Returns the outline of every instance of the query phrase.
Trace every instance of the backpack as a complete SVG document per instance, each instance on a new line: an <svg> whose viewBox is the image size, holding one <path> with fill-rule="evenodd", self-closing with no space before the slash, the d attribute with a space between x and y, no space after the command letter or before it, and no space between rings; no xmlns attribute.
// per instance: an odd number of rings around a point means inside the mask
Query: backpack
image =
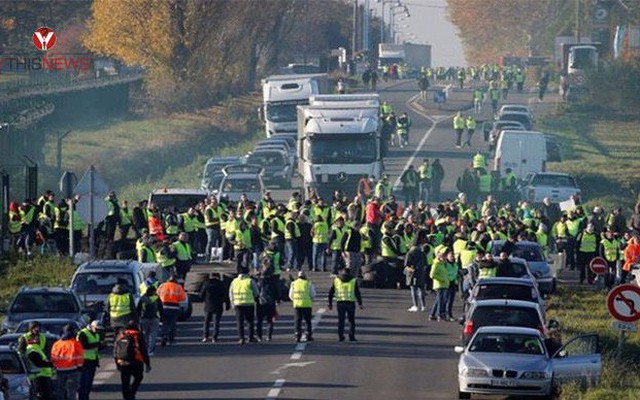
<svg viewBox="0 0 640 400"><path fill-rule="evenodd" d="M134 335L122 331L118 335L114 343L114 357L118 365L127 365L132 362L136 361L136 356L138 352L136 339Z"/></svg>

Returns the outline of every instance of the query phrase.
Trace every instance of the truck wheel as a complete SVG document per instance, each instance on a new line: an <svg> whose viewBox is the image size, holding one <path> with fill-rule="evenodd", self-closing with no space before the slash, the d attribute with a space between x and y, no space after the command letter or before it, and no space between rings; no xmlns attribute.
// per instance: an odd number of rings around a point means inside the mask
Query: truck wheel
<svg viewBox="0 0 640 400"><path fill-rule="evenodd" d="M458 398L461 399L469 399L471 398L471 394L470 393L460 392L459 390L458 394Z"/></svg>

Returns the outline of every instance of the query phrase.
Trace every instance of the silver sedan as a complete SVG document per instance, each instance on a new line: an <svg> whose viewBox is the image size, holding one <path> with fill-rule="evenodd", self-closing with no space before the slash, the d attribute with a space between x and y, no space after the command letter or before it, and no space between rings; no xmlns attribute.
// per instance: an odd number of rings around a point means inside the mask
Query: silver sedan
<svg viewBox="0 0 640 400"><path fill-rule="evenodd" d="M472 394L516 396L532 396L551 397L554 387L570 381L577 381L582 385L593 384L598 381L601 373L601 357L599 353L598 339L596 335L583 335L572 339L551 355L547 350L544 339L538 330L529 328L511 327L489 327L479 329L466 347L456 346L455 351L461 354L458 366L459 399L469 399Z"/></svg>

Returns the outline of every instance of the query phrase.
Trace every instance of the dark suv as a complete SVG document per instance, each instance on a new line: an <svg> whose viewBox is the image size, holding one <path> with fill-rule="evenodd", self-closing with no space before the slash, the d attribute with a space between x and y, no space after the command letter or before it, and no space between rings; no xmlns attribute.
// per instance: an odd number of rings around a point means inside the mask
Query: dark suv
<svg viewBox="0 0 640 400"><path fill-rule="evenodd" d="M2 329L3 333L14 331L19 323L24 320L30 320L42 318L63 318L76 321L82 326L89 323L89 316L85 314L80 301L74 292L68 289L57 287L42 287L34 288L22 287L10 304L5 314L5 319L2 325Z"/></svg>

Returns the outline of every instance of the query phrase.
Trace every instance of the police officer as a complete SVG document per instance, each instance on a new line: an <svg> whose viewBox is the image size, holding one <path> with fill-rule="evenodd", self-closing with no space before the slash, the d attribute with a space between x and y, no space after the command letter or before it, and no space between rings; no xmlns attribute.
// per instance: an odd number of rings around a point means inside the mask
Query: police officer
<svg viewBox="0 0 640 400"><path fill-rule="evenodd" d="M362 299L356 278L352 275L349 268L344 268L337 277L334 278L333 283L328 295L328 309L332 311L334 296L336 301L338 314L338 337L341 342L345 340L344 332L345 324L345 317L347 317L350 325L349 334L349 340L356 343L355 330L355 306L357 302L361 310L363 309Z"/></svg>

